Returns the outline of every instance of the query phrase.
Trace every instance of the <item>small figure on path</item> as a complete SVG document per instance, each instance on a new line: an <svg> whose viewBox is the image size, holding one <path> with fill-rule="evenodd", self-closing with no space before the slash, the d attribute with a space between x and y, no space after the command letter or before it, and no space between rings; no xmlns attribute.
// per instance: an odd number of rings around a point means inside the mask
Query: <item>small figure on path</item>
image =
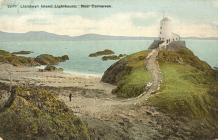
<svg viewBox="0 0 218 140"><path fill-rule="evenodd" d="M71 92L69 95L69 99L71 103L72 96Z"/></svg>

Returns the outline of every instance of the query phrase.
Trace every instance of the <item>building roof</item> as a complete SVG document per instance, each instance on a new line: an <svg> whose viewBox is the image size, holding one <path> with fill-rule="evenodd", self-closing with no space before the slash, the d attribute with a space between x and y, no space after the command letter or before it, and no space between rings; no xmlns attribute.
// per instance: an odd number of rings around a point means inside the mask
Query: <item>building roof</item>
<svg viewBox="0 0 218 140"><path fill-rule="evenodd" d="M171 33L174 35L179 37L181 36L175 33Z"/></svg>

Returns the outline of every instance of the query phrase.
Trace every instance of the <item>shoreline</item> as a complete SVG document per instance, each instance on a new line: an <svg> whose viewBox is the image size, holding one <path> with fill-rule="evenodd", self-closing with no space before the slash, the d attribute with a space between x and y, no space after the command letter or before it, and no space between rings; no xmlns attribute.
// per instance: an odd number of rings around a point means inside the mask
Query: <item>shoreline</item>
<svg viewBox="0 0 218 140"><path fill-rule="evenodd" d="M74 71L65 71L64 69L63 73L72 75L73 76L79 76L87 78L92 78L92 77L96 78L100 78L104 75L102 74L97 74L89 73L85 73Z"/></svg>
<svg viewBox="0 0 218 140"><path fill-rule="evenodd" d="M27 85L38 86L59 87L73 87L87 89L98 89L103 91L106 93L111 93L112 90L115 86L105 83L101 82L101 75L89 74L82 73L76 72L71 72L67 71L61 72L56 71L52 72L44 71L46 72L41 72L39 71L39 67L19 67L13 66L9 64L1 64L0 67L0 81L5 83L9 83L10 81L10 77L9 73L11 73L12 81L13 85Z"/></svg>
<svg viewBox="0 0 218 140"><path fill-rule="evenodd" d="M63 71L62 73L67 74L71 74L69 75L75 76L87 78L93 78L91 77L97 78L101 78L103 76L103 72L102 74L98 73L100 74L95 73L97 74L91 73L80 72L76 71L64 70ZM33 67L39 70L39 69L43 69L47 66L45 65L41 65L39 66ZM63 67L55 66L58 68L62 68Z"/></svg>

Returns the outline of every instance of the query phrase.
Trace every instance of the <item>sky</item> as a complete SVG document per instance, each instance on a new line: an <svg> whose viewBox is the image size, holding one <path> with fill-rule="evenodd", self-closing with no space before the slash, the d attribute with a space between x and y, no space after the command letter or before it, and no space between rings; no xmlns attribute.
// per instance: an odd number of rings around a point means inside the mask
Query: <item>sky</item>
<svg viewBox="0 0 218 140"><path fill-rule="evenodd" d="M11 32L45 31L57 34L75 36L90 33L121 36L140 36L153 37L158 36L159 30L159 23L163 16L169 17L173 23L173 31L183 37L195 36L196 37L218 37L218 0L151 0L78 0L0 0L0 31ZM111 8L60 8L62 9L54 8L21 8L22 5L30 5L28 4L36 5L47 4L59 5L63 4L72 5L89 5L93 4L98 5L111 5ZM14 4L18 6L15 8L8 8L8 5L12 5Z"/></svg>

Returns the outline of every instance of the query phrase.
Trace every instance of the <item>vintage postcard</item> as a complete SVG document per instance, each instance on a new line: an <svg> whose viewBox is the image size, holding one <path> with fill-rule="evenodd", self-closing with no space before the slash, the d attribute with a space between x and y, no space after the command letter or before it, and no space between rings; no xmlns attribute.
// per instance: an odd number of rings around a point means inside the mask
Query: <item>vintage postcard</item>
<svg viewBox="0 0 218 140"><path fill-rule="evenodd" d="M214 140L218 139L218 0L103 0L0 0L0 140Z"/></svg>

